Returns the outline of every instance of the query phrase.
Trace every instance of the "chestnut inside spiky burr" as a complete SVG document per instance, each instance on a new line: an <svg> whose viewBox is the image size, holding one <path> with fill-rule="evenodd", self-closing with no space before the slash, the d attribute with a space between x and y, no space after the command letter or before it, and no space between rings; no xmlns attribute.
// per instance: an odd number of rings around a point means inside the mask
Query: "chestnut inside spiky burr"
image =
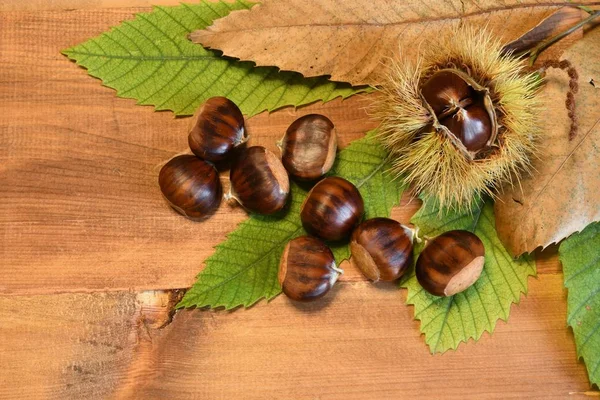
<svg viewBox="0 0 600 400"><path fill-rule="evenodd" d="M496 119L495 112L487 89L480 86L467 75L460 71L451 69L444 69L435 73L425 81L421 88L421 94L426 104L432 112L434 121L434 127L445 134L470 158L475 158L479 152L491 146L497 134Z"/></svg>
<svg viewBox="0 0 600 400"><path fill-rule="evenodd" d="M412 185L420 197L438 202L440 211L448 208L468 210L474 207L478 198L483 195L494 197L504 185L516 183L524 173L531 170L531 156L536 153L536 139L540 134L538 120L540 101L536 97L540 87L539 74L528 72L522 60L503 53L503 42L484 29L463 24L419 45L422 52L416 61L399 58L391 62L387 78L380 88L382 95L374 106L374 113L381 121L377 136L391 154L392 174Z"/></svg>

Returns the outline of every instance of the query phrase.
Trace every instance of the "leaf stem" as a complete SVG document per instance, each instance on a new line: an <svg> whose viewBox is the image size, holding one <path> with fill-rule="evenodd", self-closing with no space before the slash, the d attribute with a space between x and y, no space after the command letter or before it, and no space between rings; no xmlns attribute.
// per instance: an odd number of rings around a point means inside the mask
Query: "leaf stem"
<svg viewBox="0 0 600 400"><path fill-rule="evenodd" d="M588 14L592 14L596 11L584 5L581 5L576 8L582 9L580 10L587 12Z"/></svg>
<svg viewBox="0 0 600 400"><path fill-rule="evenodd" d="M580 6L579 8L591 14L586 18L570 28L564 31L545 41L543 41L533 48L524 51L515 55L517 57L521 57L529 55L529 65L532 66L541 53L549 47L560 40L569 35L584 25L590 22L599 16L600 16L600 11L594 11L583 6Z"/></svg>

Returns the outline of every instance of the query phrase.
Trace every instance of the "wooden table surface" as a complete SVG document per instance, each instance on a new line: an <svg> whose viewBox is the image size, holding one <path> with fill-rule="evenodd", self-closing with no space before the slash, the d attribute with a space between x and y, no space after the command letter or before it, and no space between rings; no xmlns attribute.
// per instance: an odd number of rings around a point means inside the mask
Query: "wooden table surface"
<svg viewBox="0 0 600 400"><path fill-rule="evenodd" d="M431 356L412 316L413 310L404 304L406 294L392 286L371 285L347 265L347 275L322 303L297 306L282 296L247 309L228 312L189 310L171 313L179 289L189 287L214 246L246 216L242 210L223 205L216 215L205 223L192 223L168 209L157 186L157 174L162 162L186 149L186 119L174 119L173 114L135 105L135 100L121 99L58 52L150 8L148 0L113 0L0 1L0 399L52 398L281 399L490 398L585 398L592 395L583 363L577 361L572 332L566 325L566 296L556 255L546 254L538 259L539 277L529 279L530 294L513 307L509 323L499 322L493 335L485 334L478 343L462 344L456 352ZM328 115L336 124L343 147L375 126L362 109L364 96L259 115L247 122L254 143L274 149L276 140L297 116L316 111ZM419 204L406 198L393 216L406 222ZM173 4L177 1L163 0L152 3Z"/></svg>

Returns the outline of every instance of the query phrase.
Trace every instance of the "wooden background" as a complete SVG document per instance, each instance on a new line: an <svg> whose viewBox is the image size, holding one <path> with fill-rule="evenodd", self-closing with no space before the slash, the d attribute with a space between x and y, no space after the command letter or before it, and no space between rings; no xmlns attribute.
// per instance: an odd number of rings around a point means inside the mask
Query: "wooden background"
<svg viewBox="0 0 600 400"><path fill-rule="evenodd" d="M149 1L83 0L0 0L0 399L51 398L285 399L485 398L582 398L600 395L591 391L583 364L577 361L572 332L566 326L566 298L560 266L552 252L538 257L539 277L530 279L530 294L511 310L510 324L499 322L495 333L443 355L430 355L412 315L413 309L404 305L405 293L389 285L371 285L348 266L343 280L322 303L296 306L282 296L249 309L230 312L187 310L171 314L179 289L189 287L214 246L246 216L242 210L225 205L206 223L193 223L177 215L163 202L156 181L161 163L187 148L186 127L189 122L118 97L58 52L98 34L139 12L149 10ZM364 98L360 97L256 116L247 123L253 142L274 149L276 140L296 117L316 111L328 115L336 125L344 146L374 126L363 111ZM419 204L406 198L393 216L406 222ZM173 4L177 1L163 0L152 3Z"/></svg>

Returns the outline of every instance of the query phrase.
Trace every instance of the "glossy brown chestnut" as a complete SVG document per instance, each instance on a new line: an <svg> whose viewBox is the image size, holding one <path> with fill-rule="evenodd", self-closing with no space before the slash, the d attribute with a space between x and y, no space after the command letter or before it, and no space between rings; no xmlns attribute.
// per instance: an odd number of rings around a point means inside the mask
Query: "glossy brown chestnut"
<svg viewBox="0 0 600 400"><path fill-rule="evenodd" d="M387 218L374 218L362 222L353 232L350 244L352 264L359 268L366 277L375 282L380 281L392 281L401 277L412 263L412 252L413 248L412 237L412 232L398 222Z"/></svg>
<svg viewBox="0 0 600 400"><path fill-rule="evenodd" d="M244 150L234 162L230 170L231 196L249 211L261 214L272 214L281 210L286 204L290 188L288 175L281 162L273 153L261 146L253 146Z"/></svg>
<svg viewBox="0 0 600 400"><path fill-rule="evenodd" d="M440 124L446 127L464 146L468 152L472 155L487 147L491 141L495 129L491 117L490 113L486 107L486 99L490 97L485 90L476 91L466 80L471 78L465 76L461 76L459 71L455 72L449 70L438 71L426 81L421 88L421 93L425 101L431 108Z"/></svg>
<svg viewBox="0 0 600 400"><path fill-rule="evenodd" d="M333 124L327 117L317 114L310 114L299 118L292 123L287 130L281 144L283 165L291 176L300 180L315 180L326 174L332 167L335 159L337 148L337 136Z"/></svg>
<svg viewBox="0 0 600 400"><path fill-rule="evenodd" d="M430 293L437 296L450 296L463 291L472 285L479 277L484 267L485 253L482 241L474 234L468 231L460 230L453 230L440 235L428 242L426 246L417 259L416 267L416 276L422 287Z"/></svg>
<svg viewBox="0 0 600 400"><path fill-rule="evenodd" d="M196 219L205 217L210 214L219 206L222 196L222 190L218 174L213 165L192 155L181 155L173 158L163 166L159 173L159 186L165 198L174 209L184 215Z"/></svg>
<svg viewBox="0 0 600 400"><path fill-rule="evenodd" d="M492 124L489 115L482 105L474 104L466 108L459 109L456 113L439 121L448 128L465 146L467 150L475 152L484 148L491 137L492 131Z"/></svg>
<svg viewBox="0 0 600 400"><path fill-rule="evenodd" d="M472 88L458 75L448 70L443 70L436 73L427 80L421 88L421 92L425 100L431 107L436 115L441 118L444 113L451 112L453 109L466 102L470 103L472 98L475 94Z"/></svg>
<svg viewBox="0 0 600 400"><path fill-rule="evenodd" d="M224 97L212 97L203 104L197 113L197 118L188 135L188 141L190 148L195 155L203 159L211 161L219 161L223 160L231 154L234 148L247 140L247 137L245 133L244 120L242 113L235 103Z"/></svg>
<svg viewBox="0 0 600 400"><path fill-rule="evenodd" d="M328 177L317 183L309 193L302 206L300 215L303 226L308 233L326 240L335 241L347 238L355 227L361 220L364 213L364 202L357 188L347 180L337 177Z"/></svg>
<svg viewBox="0 0 600 400"><path fill-rule="evenodd" d="M342 271L336 267L334 257L330 249L319 239L308 236L301 236L290 241L285 248L280 261L278 279L284 293L288 298L298 301L313 301L325 295L331 288L337 280Z"/></svg>

